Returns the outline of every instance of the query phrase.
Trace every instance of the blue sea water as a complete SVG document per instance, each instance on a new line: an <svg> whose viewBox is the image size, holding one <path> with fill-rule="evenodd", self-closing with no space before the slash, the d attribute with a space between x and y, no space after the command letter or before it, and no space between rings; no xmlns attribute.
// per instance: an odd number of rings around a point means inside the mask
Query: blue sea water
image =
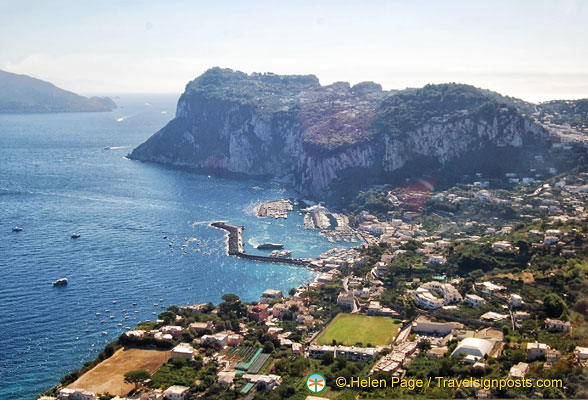
<svg viewBox="0 0 588 400"><path fill-rule="evenodd" d="M287 220L259 219L254 215L255 206L266 200L295 196L291 190L276 184L251 180L235 180L210 177L129 160L123 158L132 148L141 143L173 117L177 96L134 95L117 98L120 109L107 113L0 115L0 399L33 399L59 382L61 377L96 357L104 345L141 320L152 319L168 305L218 301L224 293L235 293L245 300L257 300L264 288L287 290L314 278L314 273L302 267L251 262L227 256L225 232L207 226L211 221L224 220L245 226L246 252L258 252L252 247L265 241L283 242L298 257L315 256L329 248L329 242L315 231L304 230L301 216L295 210ZM52 287L52 281L66 276L70 283L64 287ZM189 242L186 251L181 250L187 237L199 240ZM11 232L15 225L23 227L23 232ZM69 238L74 231L82 236L77 239Z"/></svg>

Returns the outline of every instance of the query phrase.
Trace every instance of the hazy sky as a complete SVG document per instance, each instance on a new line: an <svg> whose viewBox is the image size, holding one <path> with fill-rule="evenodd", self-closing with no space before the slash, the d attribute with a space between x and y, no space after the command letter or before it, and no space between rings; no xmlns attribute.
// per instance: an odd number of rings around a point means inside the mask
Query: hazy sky
<svg viewBox="0 0 588 400"><path fill-rule="evenodd" d="M187 82L214 65L249 72L273 72L283 74L316 74L323 84L344 80L353 83L368 80L379 82L387 89L423 86L427 83L452 82L467 83L534 101L562 98L588 97L588 1L496 1L417 1L266 1L108 1L53 0L49 1L0 1L0 69L32 75L67 89L83 93L162 92L181 93Z"/></svg>

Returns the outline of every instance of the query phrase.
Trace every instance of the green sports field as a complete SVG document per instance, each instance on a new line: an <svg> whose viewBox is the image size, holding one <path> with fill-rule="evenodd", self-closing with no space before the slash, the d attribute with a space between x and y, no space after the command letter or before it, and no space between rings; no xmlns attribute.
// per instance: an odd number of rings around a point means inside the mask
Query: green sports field
<svg viewBox="0 0 588 400"><path fill-rule="evenodd" d="M339 343L346 345L354 345L360 341L365 347L368 343L374 346L390 344L397 334L401 323L389 317L380 317L340 313L335 318L325 329L320 335L317 340L318 344L330 345L334 339Z"/></svg>

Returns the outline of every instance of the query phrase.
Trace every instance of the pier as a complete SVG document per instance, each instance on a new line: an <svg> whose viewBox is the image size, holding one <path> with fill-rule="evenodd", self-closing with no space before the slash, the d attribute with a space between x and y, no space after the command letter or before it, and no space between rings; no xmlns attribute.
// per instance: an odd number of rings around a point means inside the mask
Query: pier
<svg viewBox="0 0 588 400"><path fill-rule="evenodd" d="M282 258L276 257L257 255L245 254L243 246L242 232L244 228L243 226L236 226L228 224L224 222L215 222L210 225L218 229L222 229L228 232L228 254L253 261L257 261L296 265L307 266L310 264L307 260L299 259Z"/></svg>

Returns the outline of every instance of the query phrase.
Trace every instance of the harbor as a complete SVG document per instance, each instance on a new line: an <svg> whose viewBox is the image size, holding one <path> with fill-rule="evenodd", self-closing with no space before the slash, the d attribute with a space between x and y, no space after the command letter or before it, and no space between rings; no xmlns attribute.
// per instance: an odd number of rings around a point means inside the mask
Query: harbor
<svg viewBox="0 0 588 400"><path fill-rule="evenodd" d="M279 200L271 201L261 204L257 213L257 217L272 217L277 219L281 218L286 219L288 216L288 212L294 210L294 205L291 199L281 199Z"/></svg>
<svg viewBox="0 0 588 400"><path fill-rule="evenodd" d="M228 233L228 243L227 250L227 254L254 261L258 261L275 263L299 265L304 266L309 266L310 262L304 259L288 258L280 257L271 255L267 256L247 254L244 252L243 245L242 232L244 228L243 226L236 226L223 222L215 222L210 224L210 226L227 231Z"/></svg>

